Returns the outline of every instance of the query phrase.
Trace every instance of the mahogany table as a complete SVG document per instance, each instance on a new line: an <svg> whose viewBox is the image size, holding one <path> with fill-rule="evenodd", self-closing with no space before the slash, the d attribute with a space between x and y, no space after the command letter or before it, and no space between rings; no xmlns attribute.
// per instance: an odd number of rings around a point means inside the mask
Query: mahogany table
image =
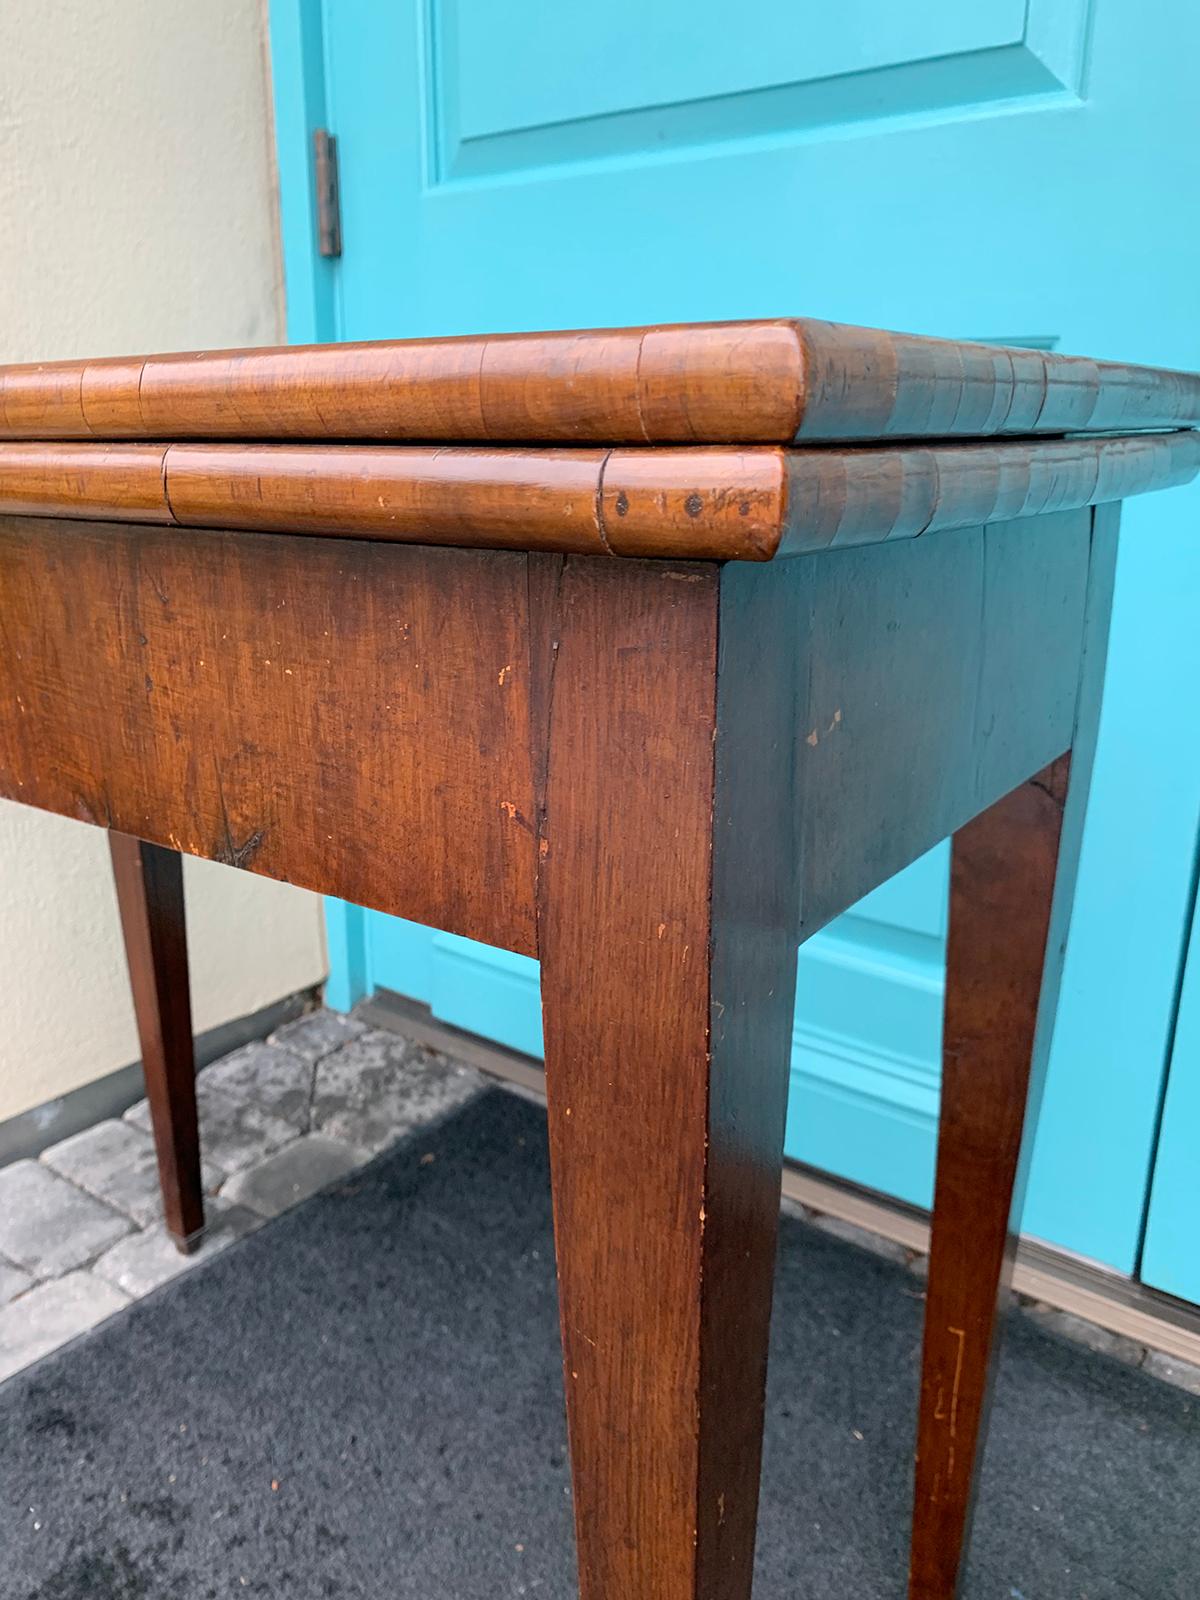
<svg viewBox="0 0 1200 1600"><path fill-rule="evenodd" d="M992 1345L1054 1005L1096 723L1120 498L1188 479L1200 469L1200 377L799 321L67 362L0 372L0 794L109 828L169 1230L187 1248L203 1225L179 852L206 856L540 958L566 1390L584 1600L748 1600L797 944L946 835L954 833L941 1121L918 1437L910 1596L946 1600L955 1594L984 1425Z"/></svg>

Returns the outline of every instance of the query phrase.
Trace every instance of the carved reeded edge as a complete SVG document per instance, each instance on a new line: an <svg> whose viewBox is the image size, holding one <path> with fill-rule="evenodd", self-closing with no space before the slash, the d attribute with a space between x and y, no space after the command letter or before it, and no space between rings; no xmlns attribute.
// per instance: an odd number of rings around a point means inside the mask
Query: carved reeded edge
<svg viewBox="0 0 1200 1600"><path fill-rule="evenodd" d="M0 438L310 440L598 445L754 444L1014 436L1200 426L1200 375L1026 349L935 339L805 319L764 321L557 332L123 357L0 367Z"/></svg>
<svg viewBox="0 0 1200 1600"><path fill-rule="evenodd" d="M431 544L652 558L756 561L1074 509L1186 482L1200 472L1200 432L1171 433L925 446L792 448L492 449L349 445L0 443L0 513Z"/></svg>
<svg viewBox="0 0 1200 1600"><path fill-rule="evenodd" d="M1027 442L788 451L789 492L786 525L776 554L780 556L918 536L924 533L1019 519L1110 502L1188 482L1200 472L1200 433L1191 430L1159 434L1085 437Z"/></svg>

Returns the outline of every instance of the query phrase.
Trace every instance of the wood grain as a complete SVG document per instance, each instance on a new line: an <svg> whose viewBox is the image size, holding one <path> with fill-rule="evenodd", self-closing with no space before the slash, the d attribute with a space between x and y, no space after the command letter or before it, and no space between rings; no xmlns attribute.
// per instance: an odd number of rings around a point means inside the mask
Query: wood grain
<svg viewBox="0 0 1200 1600"><path fill-rule="evenodd" d="M535 783L529 760L552 624L540 618L532 575L557 557L219 533L15 519L0 524L0 594L8 646L0 661L0 793L33 803L532 953ZM1070 743L1087 571L1088 513L1076 512L765 566L731 563L728 570L769 575L793 636L806 640L806 662L762 662L762 693L784 681L801 736L793 782L803 932L813 932Z"/></svg>
<svg viewBox="0 0 1200 1600"><path fill-rule="evenodd" d="M535 951L526 560L522 555L215 533L179 537L172 529L0 518L0 794L179 850L240 866L528 953Z"/></svg>
<svg viewBox="0 0 1200 1600"><path fill-rule="evenodd" d="M1089 572L1090 512L1078 511L883 545L835 551L755 570L775 574L793 631L806 640L806 655L794 681L796 723L800 730L794 788L803 936L808 937L1071 744Z"/></svg>
<svg viewBox="0 0 1200 1600"><path fill-rule="evenodd" d="M164 464L167 446L149 444L0 444L0 514L25 517L51 516L168 524L173 520L166 497Z"/></svg>
<svg viewBox="0 0 1200 1600"><path fill-rule="evenodd" d="M584 1595L749 1595L749 1497L756 1449L768 1209L773 1216L787 1052L787 1032L792 946L1054 757L1073 737L1090 568L1091 515L1076 512L767 566L731 564L721 570L716 629L721 655L713 707L709 613L695 598L716 581L709 567L576 560L540 570L546 649L536 701L548 723L539 929L567 1379ZM693 955L708 948L711 1010L704 1012ZM698 864L710 838L709 899ZM941 1223L962 1221L948 1201Z"/></svg>
<svg viewBox="0 0 1200 1600"><path fill-rule="evenodd" d="M1106 503L1187 482L1200 471L1200 433L1182 432L1005 443L859 449L792 450L787 453L788 487L785 524L774 553L783 556L834 547L867 544Z"/></svg>
<svg viewBox="0 0 1200 1600"><path fill-rule="evenodd" d="M187 528L216 528L480 548L681 559L756 561L917 536L1106 502L1187 481L1200 470L1200 433L886 449L794 449L494 450L364 445L190 444L117 446L60 443L0 444L0 513L146 521Z"/></svg>
<svg viewBox="0 0 1200 1600"><path fill-rule="evenodd" d="M597 507L604 451L507 452L426 448L180 445L167 451L166 483L171 517L180 525L342 535L434 544L591 553L606 553Z"/></svg>
<svg viewBox="0 0 1200 1600"><path fill-rule="evenodd" d="M9 438L296 438L568 443L619 443L787 440L799 420L800 348L786 322L552 333L209 352L0 368L0 427Z"/></svg>
<svg viewBox="0 0 1200 1600"><path fill-rule="evenodd" d="M1118 511L1105 506L1091 516L1087 602L1069 760L1064 757L998 802L955 835L953 847L942 1094L919 1419L910 1579L910 1600L953 1600L959 1590L979 1476L996 1355L999 1308L1011 1279L1059 994L1098 728L1116 560Z"/></svg>
<svg viewBox="0 0 1200 1600"><path fill-rule="evenodd" d="M583 1600L745 1600L750 1593L768 1324L795 974L795 906L789 784L795 735L790 672L771 681L772 665L795 657L770 569L568 560L546 602L558 646L547 666L548 745L539 926L557 1248L580 1572Z"/></svg>
<svg viewBox="0 0 1200 1600"><path fill-rule="evenodd" d="M804 399L796 440L879 439L977 437L1188 427L1200 424L1200 375L1013 347L933 339L818 321L793 323L802 351Z"/></svg>
<svg viewBox="0 0 1200 1600"><path fill-rule="evenodd" d="M132 991L166 1227L180 1252L190 1253L200 1241L204 1217L181 856L118 832L109 832L110 851Z"/></svg>
<svg viewBox="0 0 1200 1600"><path fill-rule="evenodd" d="M0 433L7 438L298 438L624 444L671 443L787 443L795 440L1012 435L1188 426L1200 424L1200 378L1193 374L797 319L562 332L111 358L0 368Z"/></svg>
<svg viewBox="0 0 1200 1600"><path fill-rule="evenodd" d="M178 446L168 449L165 476L171 515L180 525L259 528L565 553L681 555L702 559L765 559L777 545L785 500L785 479L780 452L496 451L376 447Z"/></svg>
<svg viewBox="0 0 1200 1600"><path fill-rule="evenodd" d="M1012 1252L1010 1209L1019 1156L1046 953L1069 758L1063 759L991 806L957 833L953 842L937 1176L926 1310L910 1584L910 1600L955 1600L986 1408L1001 1273Z"/></svg>

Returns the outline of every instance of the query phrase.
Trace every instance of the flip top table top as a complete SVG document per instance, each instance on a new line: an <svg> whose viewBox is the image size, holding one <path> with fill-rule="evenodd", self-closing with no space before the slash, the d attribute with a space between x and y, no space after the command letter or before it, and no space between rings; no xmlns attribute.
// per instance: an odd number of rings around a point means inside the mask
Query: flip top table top
<svg viewBox="0 0 1200 1600"><path fill-rule="evenodd" d="M0 437L11 439L315 439L608 445L802 443L815 441L1012 436L1175 428L1200 424L1200 376L1029 350L918 337L799 319L108 358L0 368Z"/></svg>
<svg viewBox="0 0 1200 1600"><path fill-rule="evenodd" d="M920 338L805 319L109 358L0 368L0 512L619 556L758 560L1072 509L1184 482L1200 468L1200 376L1020 349Z"/></svg>

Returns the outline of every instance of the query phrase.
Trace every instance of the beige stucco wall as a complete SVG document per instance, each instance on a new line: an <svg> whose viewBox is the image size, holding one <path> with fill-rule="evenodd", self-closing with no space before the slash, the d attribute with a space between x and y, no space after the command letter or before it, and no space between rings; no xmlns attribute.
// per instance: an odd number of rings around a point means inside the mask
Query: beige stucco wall
<svg viewBox="0 0 1200 1600"><path fill-rule="evenodd" d="M257 0L4 0L0 6L0 361L275 342L281 335L282 312L264 23ZM0 1120L128 1063L138 1055L102 832L0 801ZM188 860L185 874L195 1021L198 1030L244 1014L323 978L325 967L319 903L312 895L215 865Z"/></svg>

